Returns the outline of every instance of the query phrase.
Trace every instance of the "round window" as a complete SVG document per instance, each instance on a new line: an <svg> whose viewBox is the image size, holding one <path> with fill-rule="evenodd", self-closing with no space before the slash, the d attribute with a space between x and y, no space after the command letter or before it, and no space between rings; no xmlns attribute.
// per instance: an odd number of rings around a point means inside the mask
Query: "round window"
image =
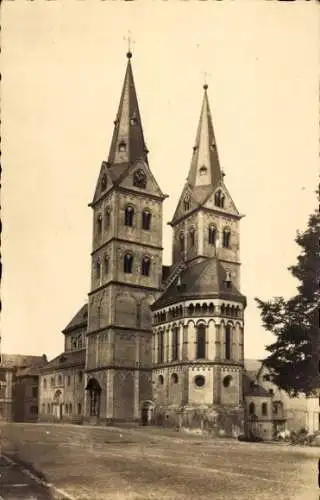
<svg viewBox="0 0 320 500"><path fill-rule="evenodd" d="M227 388L228 387L230 387L232 381L232 377L230 375L226 376L223 380L223 386Z"/></svg>
<svg viewBox="0 0 320 500"><path fill-rule="evenodd" d="M173 373L171 377L172 384L173 383L175 384L178 383L178 377L176 373Z"/></svg>
<svg viewBox="0 0 320 500"><path fill-rule="evenodd" d="M164 379L162 375L159 375L158 378L158 383L161 385L163 385L164 381Z"/></svg>
<svg viewBox="0 0 320 500"><path fill-rule="evenodd" d="M201 375L199 375L195 377L194 381L197 387L203 387L205 384L205 377Z"/></svg>

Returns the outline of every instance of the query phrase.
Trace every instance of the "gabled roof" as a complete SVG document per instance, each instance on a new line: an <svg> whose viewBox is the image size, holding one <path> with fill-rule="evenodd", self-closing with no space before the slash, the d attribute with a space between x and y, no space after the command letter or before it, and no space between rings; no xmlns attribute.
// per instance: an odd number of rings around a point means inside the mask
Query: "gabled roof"
<svg viewBox="0 0 320 500"><path fill-rule="evenodd" d="M88 308L88 304L84 304L81 308L76 314L66 327L64 328L62 332L65 333L71 331L80 327L85 327L87 326Z"/></svg>
<svg viewBox="0 0 320 500"><path fill-rule="evenodd" d="M173 281L160 297L152 306L152 310L161 308L179 301L195 299L220 297L229 300L240 300L245 304L245 298L232 283L231 287L227 289L226 282L226 272L217 257L207 258L199 262L188 262L185 267L177 277Z"/></svg>
<svg viewBox="0 0 320 500"><path fill-rule="evenodd" d="M38 356L29 355L13 354L2 354L1 357L0 367L7 368L20 368L40 366L46 363L47 361L46 355Z"/></svg>
<svg viewBox="0 0 320 500"><path fill-rule="evenodd" d="M244 372L243 377L243 392L245 396L255 396L272 397L272 394L270 393L265 389L258 383L257 382L255 377L250 376L250 374L246 372Z"/></svg>
<svg viewBox="0 0 320 500"><path fill-rule="evenodd" d="M64 352L52 360L41 369L41 373L46 373L51 371L56 370L62 369L70 367L84 367L85 363L86 349L82 349L80 350L70 351Z"/></svg>

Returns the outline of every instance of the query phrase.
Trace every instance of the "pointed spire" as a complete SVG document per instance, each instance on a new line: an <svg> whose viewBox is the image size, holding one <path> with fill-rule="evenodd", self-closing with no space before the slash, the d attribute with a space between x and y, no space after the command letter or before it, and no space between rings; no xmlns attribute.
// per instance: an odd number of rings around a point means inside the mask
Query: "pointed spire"
<svg viewBox="0 0 320 500"><path fill-rule="evenodd" d="M192 187L201 186L214 186L223 176L220 166L217 148L212 121L207 92L208 86L206 82L203 86L204 92L203 100L200 117L192 159L188 177L188 182Z"/></svg>
<svg viewBox="0 0 320 500"><path fill-rule="evenodd" d="M132 53L129 46L127 54L128 59L125 77L117 115L114 124L114 130L109 155L108 161L110 165L129 163L135 163L139 158L148 163L147 156L148 151L145 144L138 103L133 76L131 63Z"/></svg>

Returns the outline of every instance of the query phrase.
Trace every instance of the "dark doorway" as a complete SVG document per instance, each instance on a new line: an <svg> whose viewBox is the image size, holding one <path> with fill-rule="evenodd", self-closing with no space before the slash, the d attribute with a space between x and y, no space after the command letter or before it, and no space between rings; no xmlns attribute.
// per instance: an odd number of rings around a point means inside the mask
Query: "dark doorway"
<svg viewBox="0 0 320 500"><path fill-rule="evenodd" d="M89 393L89 413L90 417L97 417L97 419L100 415L100 403L101 391L101 387L99 383L96 379L92 378L88 381L88 383L86 389Z"/></svg>

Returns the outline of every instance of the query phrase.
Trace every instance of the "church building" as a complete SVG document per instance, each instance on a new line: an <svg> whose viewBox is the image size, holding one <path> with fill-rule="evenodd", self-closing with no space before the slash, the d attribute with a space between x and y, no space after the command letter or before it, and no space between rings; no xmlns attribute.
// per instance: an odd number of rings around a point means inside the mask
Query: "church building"
<svg viewBox="0 0 320 500"><path fill-rule="evenodd" d="M167 198L157 183L149 163L131 64L132 53L128 51L126 71L107 162L102 162L92 202L93 225L91 263L91 286L87 305L83 306L65 330L65 348L62 354L46 365L40 378L40 419L74 420L101 424L118 421L137 421L161 423L168 425L213 425L229 434L243 427L243 393L242 389L245 297L240 290L239 225L241 217L224 182L224 174L220 164L208 97L208 86L204 85L202 108L188 176L170 224L173 231L172 266L164 266L162 262L163 201ZM72 379L76 391L69 390Z"/></svg>

